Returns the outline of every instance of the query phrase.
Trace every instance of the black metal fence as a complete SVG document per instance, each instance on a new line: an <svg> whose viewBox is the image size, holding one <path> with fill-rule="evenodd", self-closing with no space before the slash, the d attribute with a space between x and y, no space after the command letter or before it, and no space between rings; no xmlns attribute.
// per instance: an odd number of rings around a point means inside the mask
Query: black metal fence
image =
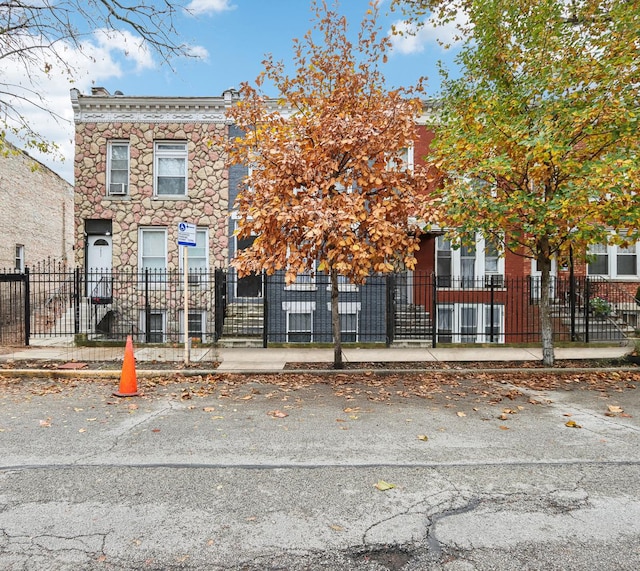
<svg viewBox="0 0 640 571"><path fill-rule="evenodd" d="M476 279L416 273L371 276L363 286L341 281L339 307L343 343L411 344L417 342L429 345L471 343L540 343L540 279L532 277L512 278L496 275ZM80 268L70 269L63 264L48 263L33 267L24 274L0 274L0 340L6 344L27 343L35 337L75 336L88 342L123 342L131 334L137 343L183 343L185 326L185 288L183 272L159 270L131 271L86 271ZM247 344L266 346L278 343L331 343L330 279L324 274L300 276L294 284L286 285L283 274L250 276L239 280L234 270L190 271L187 282L189 339L196 343ZM599 278L554 278L549 289L554 337L557 341L618 341L636 333L640 323L640 303L618 285Z"/></svg>

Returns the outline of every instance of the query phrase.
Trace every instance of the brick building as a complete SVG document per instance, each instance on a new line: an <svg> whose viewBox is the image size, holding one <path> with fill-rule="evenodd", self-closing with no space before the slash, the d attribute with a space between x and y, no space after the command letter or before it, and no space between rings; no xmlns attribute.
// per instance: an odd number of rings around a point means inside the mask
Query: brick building
<svg viewBox="0 0 640 571"><path fill-rule="evenodd" d="M23 271L25 267L35 265L48 259L73 264L73 187L50 169L10 143L5 141L5 152L0 154L0 268L10 270L17 269Z"/></svg>

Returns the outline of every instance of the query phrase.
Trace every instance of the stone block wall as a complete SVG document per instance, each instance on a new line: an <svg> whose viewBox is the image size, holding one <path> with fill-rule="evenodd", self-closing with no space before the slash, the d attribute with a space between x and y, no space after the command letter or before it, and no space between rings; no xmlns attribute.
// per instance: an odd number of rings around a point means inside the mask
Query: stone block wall
<svg viewBox="0 0 640 571"><path fill-rule="evenodd" d="M23 151L4 141L6 153L0 153L0 269L13 269L15 265L16 244L24 245L25 266L33 266L49 258L59 262L73 262L72 248L73 244L73 186L58 175Z"/></svg>
<svg viewBox="0 0 640 571"><path fill-rule="evenodd" d="M87 122L76 124L75 191L75 230L76 264L85 265L85 250L84 221L88 219L103 219L112 221L113 249L113 267L135 270L138 264L138 228L148 226L166 226L168 231L168 269L179 268L179 255L177 241L177 225L181 220L209 228L209 267L225 267L228 263L228 172L218 148L210 144L215 133L224 135L225 125L217 123L163 123ZM156 197L153 193L154 141L186 141L188 145L188 196L183 199ZM109 140L130 141L130 155L129 195L123 197L107 195L106 189L108 144Z"/></svg>

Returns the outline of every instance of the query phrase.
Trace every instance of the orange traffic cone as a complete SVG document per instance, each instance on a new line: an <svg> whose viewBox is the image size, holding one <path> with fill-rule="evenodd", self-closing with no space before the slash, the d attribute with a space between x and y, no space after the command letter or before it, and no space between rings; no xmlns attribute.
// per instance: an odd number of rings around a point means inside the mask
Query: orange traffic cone
<svg viewBox="0 0 640 571"><path fill-rule="evenodd" d="M119 388L119 391L113 393L114 396L123 397L137 396L139 394L137 388L137 379L135 367L135 359L134 355L132 338L130 334L127 338Z"/></svg>

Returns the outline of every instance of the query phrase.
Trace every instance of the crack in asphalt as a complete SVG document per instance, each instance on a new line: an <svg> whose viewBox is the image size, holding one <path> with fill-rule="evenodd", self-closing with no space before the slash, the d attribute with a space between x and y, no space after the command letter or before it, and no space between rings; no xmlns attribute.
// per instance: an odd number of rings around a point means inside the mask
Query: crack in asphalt
<svg viewBox="0 0 640 571"><path fill-rule="evenodd" d="M436 527L438 522L445 518L462 514L468 513L476 509L483 501L480 497L472 497L468 499L466 504L459 507L446 509L431 515L428 519L426 538L427 546L434 557L438 560L442 559L443 551L441 544L436 535Z"/></svg>
<svg viewBox="0 0 640 571"><path fill-rule="evenodd" d="M256 464L202 463L162 462L140 463L89 463L81 464L77 463L23 464L0 466L0 472L35 470L100 469L174 469L230 470L234 469L250 471L257 470L314 470L347 468L352 469L407 469L418 468L422 469L459 468L526 467L599 467L608 466L631 467L640 466L640 460L576 460L540 461L524 461L448 463L337 463L315 464L290 463L276 464Z"/></svg>

